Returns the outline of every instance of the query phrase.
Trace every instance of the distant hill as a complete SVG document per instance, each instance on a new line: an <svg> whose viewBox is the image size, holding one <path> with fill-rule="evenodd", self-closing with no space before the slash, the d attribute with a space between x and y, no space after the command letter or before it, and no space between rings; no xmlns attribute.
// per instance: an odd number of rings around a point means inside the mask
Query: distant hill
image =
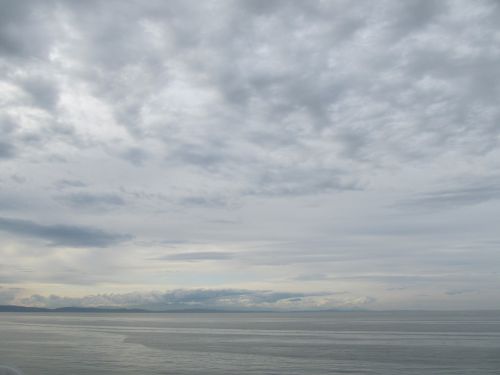
<svg viewBox="0 0 500 375"><path fill-rule="evenodd" d="M271 313L276 312L299 313L341 312L345 312L368 311L366 310L353 308L351 309L339 309L317 310L283 311L261 310L235 310L213 309L197 309L195 308L187 309L153 310L130 308L98 307L75 307L45 308L11 305L0 305L0 312L27 313L33 312L50 313Z"/></svg>
<svg viewBox="0 0 500 375"><path fill-rule="evenodd" d="M0 312L45 312L50 311L49 309L32 307L19 306L11 305L0 305Z"/></svg>

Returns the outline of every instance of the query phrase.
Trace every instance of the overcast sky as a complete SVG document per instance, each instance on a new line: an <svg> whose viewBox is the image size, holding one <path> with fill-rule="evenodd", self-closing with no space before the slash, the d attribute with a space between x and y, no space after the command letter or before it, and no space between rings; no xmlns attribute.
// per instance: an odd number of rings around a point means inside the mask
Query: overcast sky
<svg viewBox="0 0 500 375"><path fill-rule="evenodd" d="M128 1L0 0L0 303L45 306L134 306L154 308L198 307L288 309L364 308L371 309L500 309L500 3L496 1L270 1Z"/></svg>

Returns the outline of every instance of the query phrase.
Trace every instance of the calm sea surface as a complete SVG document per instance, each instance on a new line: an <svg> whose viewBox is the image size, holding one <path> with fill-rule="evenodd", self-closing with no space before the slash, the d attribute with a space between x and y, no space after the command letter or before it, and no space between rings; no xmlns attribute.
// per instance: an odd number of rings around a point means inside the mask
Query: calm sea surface
<svg viewBox="0 0 500 375"><path fill-rule="evenodd" d="M0 365L15 366L28 375L91 374L325 374L496 374L500 374L500 312L456 312L452 313L420 312L365 312L343 313L285 314L281 313L237 314L49 314L27 313L22 314L0 313Z"/></svg>

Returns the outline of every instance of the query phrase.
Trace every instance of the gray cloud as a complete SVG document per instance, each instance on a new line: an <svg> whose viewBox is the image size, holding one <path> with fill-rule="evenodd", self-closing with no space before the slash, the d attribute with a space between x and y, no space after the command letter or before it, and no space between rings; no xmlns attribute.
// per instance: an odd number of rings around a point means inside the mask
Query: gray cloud
<svg viewBox="0 0 500 375"><path fill-rule="evenodd" d="M478 177L476 178L470 178L465 181L459 181L455 182L455 186L449 188L422 193L412 198L400 203L400 205L413 207L421 209L451 209L464 206L480 204L481 203L500 199L500 182L498 177Z"/></svg>
<svg viewBox="0 0 500 375"><path fill-rule="evenodd" d="M12 176L11 174L11 179L17 183L19 184L23 184L27 181L25 177L14 174Z"/></svg>
<svg viewBox="0 0 500 375"><path fill-rule="evenodd" d="M181 261L195 261L216 260L226 260L234 258L234 254L223 252L205 251L201 252L190 252L174 254L169 255L158 258L158 260Z"/></svg>
<svg viewBox="0 0 500 375"><path fill-rule="evenodd" d="M61 179L55 182L55 186L60 189L73 188L78 188L87 187L87 183L86 185L83 181L77 180L65 179Z"/></svg>
<svg viewBox="0 0 500 375"><path fill-rule="evenodd" d="M0 141L0 159L9 159L14 157L15 155L15 148L12 144L2 141Z"/></svg>
<svg viewBox="0 0 500 375"><path fill-rule="evenodd" d="M221 164L225 164L229 156L224 150L224 145L219 145L214 142L216 144L203 144L199 145L193 144L186 144L179 147L176 150L169 154L168 159L173 160L203 168L211 168Z"/></svg>
<svg viewBox="0 0 500 375"><path fill-rule="evenodd" d="M36 238L48 241L54 246L87 247L105 247L127 240L131 236L108 233L98 229L88 227L84 227L65 225L42 225L31 221L7 218L0 218L0 230L11 234Z"/></svg>
<svg viewBox="0 0 500 375"><path fill-rule="evenodd" d="M331 279L328 275L320 273L312 273L308 274L302 274L294 278L295 280L308 282L309 281L318 281Z"/></svg>
<svg viewBox="0 0 500 375"><path fill-rule="evenodd" d="M219 196L188 196L180 198L180 203L185 206L214 207L223 207L228 206L232 203L227 198Z"/></svg>
<svg viewBox="0 0 500 375"><path fill-rule="evenodd" d="M474 289L450 289L452 290L447 290L445 293L446 295L453 296L461 295L465 293L478 293L478 291Z"/></svg>
<svg viewBox="0 0 500 375"><path fill-rule="evenodd" d="M247 193L251 195L272 195L276 196L305 195L331 191L354 190L361 189L360 184L356 181L345 181L345 173L339 170L323 169L316 170L284 169L279 170L265 171L260 177L255 188Z"/></svg>
<svg viewBox="0 0 500 375"><path fill-rule="evenodd" d="M109 208L119 206L124 206L126 202L122 197L116 194L110 193L94 193L79 192L58 196L57 199L69 204L75 207L86 208Z"/></svg>
<svg viewBox="0 0 500 375"><path fill-rule="evenodd" d="M15 132L16 126L13 120L8 116L2 115L0 118L0 131L2 135L2 140L0 140L0 159L10 159L15 157L16 153L16 148L14 142L13 136Z"/></svg>
<svg viewBox="0 0 500 375"><path fill-rule="evenodd" d="M135 147L131 147L126 150L122 153L122 157L126 160L133 164L133 165L140 166L148 159L148 154L147 152L140 148Z"/></svg>
<svg viewBox="0 0 500 375"><path fill-rule="evenodd" d="M51 9L46 7L46 2L19 2L1 1L2 13L0 17L0 50L3 56L7 56L16 58L29 57L38 57L43 56L47 52L50 45L50 29L46 22L48 20L44 17Z"/></svg>
<svg viewBox="0 0 500 375"><path fill-rule="evenodd" d="M17 296L22 290L23 289L17 288L7 288L0 286L0 304L5 304L3 305L12 304L13 302Z"/></svg>
<svg viewBox="0 0 500 375"><path fill-rule="evenodd" d="M29 95L34 105L40 108L44 109L48 111L53 111L57 104L59 95L58 90L53 81L50 80L44 77L30 77L21 81L21 86Z"/></svg>

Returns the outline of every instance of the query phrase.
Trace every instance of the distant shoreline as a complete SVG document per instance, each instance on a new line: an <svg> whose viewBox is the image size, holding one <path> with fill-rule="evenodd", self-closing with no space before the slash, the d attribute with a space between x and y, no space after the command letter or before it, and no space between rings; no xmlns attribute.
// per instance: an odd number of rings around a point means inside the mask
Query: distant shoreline
<svg viewBox="0 0 500 375"><path fill-rule="evenodd" d="M48 308L12 305L0 305L0 313L4 312L19 313L281 313L304 313L327 312L351 312L368 311L357 309L345 310L341 309L335 310L318 310L286 311L264 310L239 310L217 309L198 309L194 308L190 309L180 309L158 310L131 308L96 307L74 307L72 306L56 308Z"/></svg>
<svg viewBox="0 0 500 375"><path fill-rule="evenodd" d="M123 308L90 307L72 307L50 308L33 307L13 305L0 305L0 312L39 313L37 312L46 313L177 313L184 313L193 312L208 313L239 312L241 311L236 311L204 309L190 309L164 310L158 311L145 309Z"/></svg>
<svg viewBox="0 0 500 375"><path fill-rule="evenodd" d="M479 312L500 313L500 310L493 309L489 310L376 310L354 309L340 309L318 310L292 310L288 311L268 310L235 310L213 309L182 309L156 310L129 308L97 307L72 307L72 306L56 308L48 308L12 305L0 305L0 313L118 313L125 314L129 313L133 314L142 313L156 314L161 313L329 313L393 313L398 312L405 313L429 312L440 313L460 312L464 313L471 312Z"/></svg>

